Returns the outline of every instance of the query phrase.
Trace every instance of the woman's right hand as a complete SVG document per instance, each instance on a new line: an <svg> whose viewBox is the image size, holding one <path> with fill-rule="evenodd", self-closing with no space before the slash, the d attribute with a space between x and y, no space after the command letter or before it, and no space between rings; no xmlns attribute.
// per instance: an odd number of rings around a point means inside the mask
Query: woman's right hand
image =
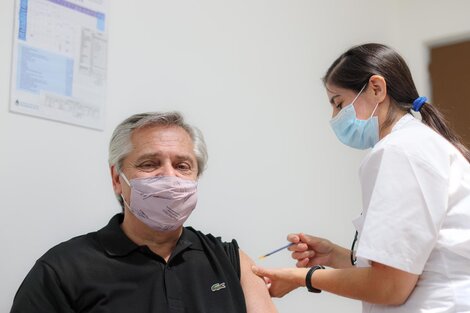
<svg viewBox="0 0 470 313"><path fill-rule="evenodd" d="M292 258L297 260L296 267L311 267L315 265L322 265L335 268L343 268L353 266L350 264L349 253L350 251L337 245L326 239L309 235L299 233L297 234L289 234L287 240L295 244L289 247L289 249L292 253Z"/></svg>

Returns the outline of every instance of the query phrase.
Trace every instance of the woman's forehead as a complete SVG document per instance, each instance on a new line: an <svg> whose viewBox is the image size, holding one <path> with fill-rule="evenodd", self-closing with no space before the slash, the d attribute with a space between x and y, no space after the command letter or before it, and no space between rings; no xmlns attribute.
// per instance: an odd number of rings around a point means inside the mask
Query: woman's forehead
<svg viewBox="0 0 470 313"><path fill-rule="evenodd" d="M342 94L352 91L349 89L343 88L336 85L330 83L326 83L325 86L327 92L331 94Z"/></svg>

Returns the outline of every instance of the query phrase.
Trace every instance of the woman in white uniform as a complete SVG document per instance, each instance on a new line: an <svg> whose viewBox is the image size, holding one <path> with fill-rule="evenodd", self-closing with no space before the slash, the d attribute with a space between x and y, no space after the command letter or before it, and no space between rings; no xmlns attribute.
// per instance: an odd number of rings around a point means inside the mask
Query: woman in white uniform
<svg viewBox="0 0 470 313"><path fill-rule="evenodd" d="M343 248L323 238L302 234L290 234L287 239L294 244L289 248L297 261L297 268L276 269L252 268L255 273L270 280L270 295L280 297L298 287L305 286L312 292L324 291L363 301L363 312L470 312L470 153L446 123L439 111L418 94L409 70L403 59L391 48L378 44L368 44L352 48L340 56L327 71L323 81L333 110L331 125L339 140L350 147L361 149L372 148L360 166L360 181L362 189L362 214L353 222L357 230L352 250Z"/></svg>

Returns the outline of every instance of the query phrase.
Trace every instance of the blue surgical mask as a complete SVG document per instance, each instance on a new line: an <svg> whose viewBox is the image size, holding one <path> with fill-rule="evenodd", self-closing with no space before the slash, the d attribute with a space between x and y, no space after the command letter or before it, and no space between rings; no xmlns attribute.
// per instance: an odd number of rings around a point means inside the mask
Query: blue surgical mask
<svg viewBox="0 0 470 313"><path fill-rule="evenodd" d="M378 116L373 116L379 104L377 104L368 120L361 120L357 119L354 103L367 85L366 83L351 103L343 108L335 117L330 120L330 124L338 139L344 144L357 149L367 149L373 147L379 140L379 131Z"/></svg>

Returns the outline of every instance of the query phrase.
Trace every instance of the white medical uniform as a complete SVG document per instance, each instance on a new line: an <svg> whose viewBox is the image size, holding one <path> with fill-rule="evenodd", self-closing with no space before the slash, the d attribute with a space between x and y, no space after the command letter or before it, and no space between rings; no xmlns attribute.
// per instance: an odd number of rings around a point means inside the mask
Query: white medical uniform
<svg viewBox="0 0 470 313"><path fill-rule="evenodd" d="M420 275L417 285L406 302L398 306L384 306L363 302L363 312L470 312L470 164L456 148L441 136L410 114L406 114L395 125L391 133L378 142L365 158L360 169L363 205L362 215L353 222L359 233L359 239L356 254L358 258L358 266L370 266L370 260L408 272Z"/></svg>

